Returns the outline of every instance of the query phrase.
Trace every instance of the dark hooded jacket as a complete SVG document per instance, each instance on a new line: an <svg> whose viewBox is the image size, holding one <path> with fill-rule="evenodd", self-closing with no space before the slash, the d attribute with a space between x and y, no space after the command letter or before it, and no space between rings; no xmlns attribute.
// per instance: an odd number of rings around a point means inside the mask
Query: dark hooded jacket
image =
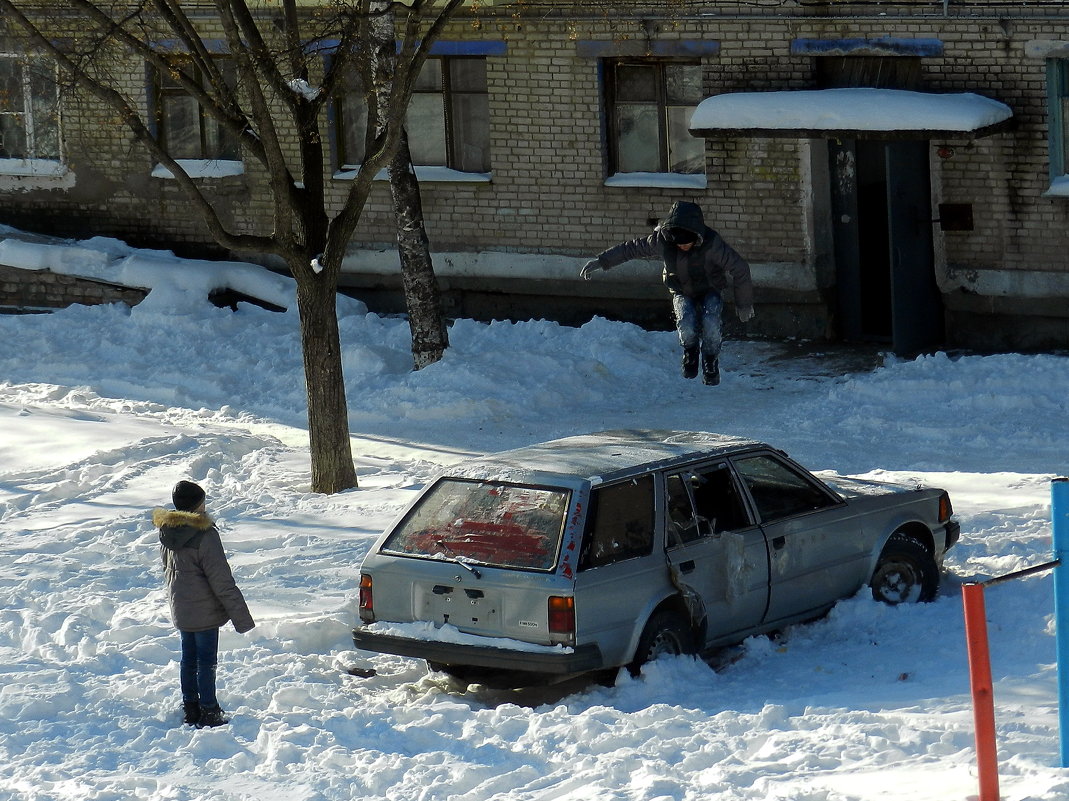
<svg viewBox="0 0 1069 801"><path fill-rule="evenodd" d="M218 531L210 517L203 513L174 510L155 509L153 513L153 523L159 529L160 551L173 623L178 630L192 632L219 628L230 619L238 633L250 630L256 625L244 598L235 582L223 549Z"/></svg>
<svg viewBox="0 0 1069 801"><path fill-rule="evenodd" d="M597 256L597 260L606 270L633 259L661 259L664 266L662 277L667 288L673 293L699 299L711 290L722 292L728 286L727 275L731 275L736 307L753 307L753 291L749 265L717 232L705 225L701 208L696 204L680 200L673 205L668 215L649 236L625 242L608 249ZM683 251L665 239L661 231L672 228L682 228L695 234L698 238L690 251Z"/></svg>

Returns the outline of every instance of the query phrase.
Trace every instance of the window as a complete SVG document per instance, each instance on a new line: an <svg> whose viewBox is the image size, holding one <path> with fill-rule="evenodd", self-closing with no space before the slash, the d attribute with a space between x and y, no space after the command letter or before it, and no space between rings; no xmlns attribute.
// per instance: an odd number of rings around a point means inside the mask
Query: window
<svg viewBox="0 0 1069 801"><path fill-rule="evenodd" d="M413 164L419 166L442 167L466 173L486 173L490 171L489 124L489 104L486 75L486 60L482 57L436 57L427 60L416 82L406 121ZM364 158L367 115L358 76L350 75L342 96L335 104L340 167L344 169L356 169Z"/></svg>
<svg viewBox="0 0 1069 801"><path fill-rule="evenodd" d="M840 57L823 56L815 58L815 66L817 86L821 88L843 88L866 87L923 91L922 60L918 57L895 56L889 57L855 55Z"/></svg>
<svg viewBox="0 0 1069 801"><path fill-rule="evenodd" d="M383 544L381 551L397 555L465 562L473 562L507 568L551 570L555 564L570 499L568 490L499 483L442 479L426 494Z"/></svg>
<svg viewBox="0 0 1069 801"><path fill-rule="evenodd" d="M786 517L809 512L836 504L835 500L817 484L780 461L770 456L765 455L736 460L735 465L749 490L763 523L769 523Z"/></svg>
<svg viewBox="0 0 1069 801"><path fill-rule="evenodd" d="M587 525L580 553L579 570L602 566L652 553L654 537L654 483L652 475L646 475L632 481L600 488L592 493Z"/></svg>
<svg viewBox="0 0 1069 801"><path fill-rule="evenodd" d="M682 545L711 534L716 534L749 526L749 520L732 475L726 463L721 464L667 477L668 500L667 504L669 545Z"/></svg>
<svg viewBox="0 0 1069 801"><path fill-rule="evenodd" d="M54 69L50 63L40 59L28 60L10 55L0 54L0 159L28 160L35 159L59 161L61 157L58 90Z"/></svg>
<svg viewBox="0 0 1069 801"><path fill-rule="evenodd" d="M1048 59L1048 93L1049 133L1049 155L1051 180L1057 182L1069 175L1069 58Z"/></svg>
<svg viewBox="0 0 1069 801"><path fill-rule="evenodd" d="M637 172L695 174L705 172L704 140L691 136L688 129L690 118L701 98L701 64L671 61L627 60L606 61L606 106L609 126L610 174Z"/></svg>
<svg viewBox="0 0 1069 801"><path fill-rule="evenodd" d="M173 159L214 160L241 160L237 139L216 120L205 112L196 98L189 94L179 81L179 70L184 70L202 85L207 85L207 79L191 61L179 59L174 61L174 70L166 72L155 71L156 122L161 140ZM233 62L228 59L218 59L218 64L227 83L232 86L236 84L236 74Z"/></svg>

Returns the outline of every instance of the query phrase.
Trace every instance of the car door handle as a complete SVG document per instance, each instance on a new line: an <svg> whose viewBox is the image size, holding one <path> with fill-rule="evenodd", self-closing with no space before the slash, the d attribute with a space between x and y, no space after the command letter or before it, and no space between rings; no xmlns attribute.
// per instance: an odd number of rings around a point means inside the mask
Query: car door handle
<svg viewBox="0 0 1069 801"><path fill-rule="evenodd" d="M780 550L785 546L786 542L786 536L780 536L772 539L772 545L775 550Z"/></svg>
<svg viewBox="0 0 1069 801"><path fill-rule="evenodd" d="M680 572L685 573L689 573L695 571L695 562L692 560L688 560L679 564L679 568Z"/></svg>
<svg viewBox="0 0 1069 801"><path fill-rule="evenodd" d="M442 595L449 594L453 592L453 587L444 585L436 585L432 588L432 592L437 595Z"/></svg>

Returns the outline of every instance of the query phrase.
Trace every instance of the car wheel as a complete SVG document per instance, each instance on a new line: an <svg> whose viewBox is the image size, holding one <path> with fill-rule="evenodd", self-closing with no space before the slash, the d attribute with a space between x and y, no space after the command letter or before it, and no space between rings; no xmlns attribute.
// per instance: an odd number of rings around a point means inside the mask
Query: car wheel
<svg viewBox="0 0 1069 801"><path fill-rule="evenodd" d="M642 665L664 655L674 655L693 654L695 650L694 634L691 628L678 614L666 610L655 613L648 622L640 638L633 661L627 666L629 671L634 677L640 674Z"/></svg>
<svg viewBox="0 0 1069 801"><path fill-rule="evenodd" d="M939 568L932 554L916 540L902 534L894 534L888 541L879 558L870 583L873 599L892 605L907 602L930 602L936 597L939 584Z"/></svg>

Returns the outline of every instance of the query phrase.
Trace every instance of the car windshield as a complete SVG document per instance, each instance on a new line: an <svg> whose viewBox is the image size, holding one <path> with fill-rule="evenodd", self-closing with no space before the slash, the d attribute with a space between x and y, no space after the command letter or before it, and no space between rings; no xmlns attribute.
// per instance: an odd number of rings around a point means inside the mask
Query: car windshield
<svg viewBox="0 0 1069 801"><path fill-rule="evenodd" d="M570 498L568 490L491 482L442 479L415 506L383 544L381 551L385 553L477 563L492 566L549 571L554 567Z"/></svg>

